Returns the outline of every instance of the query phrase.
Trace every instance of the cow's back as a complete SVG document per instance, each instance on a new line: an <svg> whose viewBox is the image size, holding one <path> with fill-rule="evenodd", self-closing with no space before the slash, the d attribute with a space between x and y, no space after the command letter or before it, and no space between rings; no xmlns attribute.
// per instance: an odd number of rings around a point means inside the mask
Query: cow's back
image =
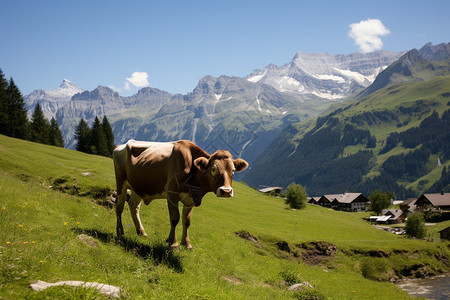
<svg viewBox="0 0 450 300"><path fill-rule="evenodd" d="M125 166L125 179L132 190L142 197L156 195L163 193L170 173L171 165L174 143L143 142L135 141L129 141L123 148L118 146L117 164ZM121 151L125 152L122 155Z"/></svg>

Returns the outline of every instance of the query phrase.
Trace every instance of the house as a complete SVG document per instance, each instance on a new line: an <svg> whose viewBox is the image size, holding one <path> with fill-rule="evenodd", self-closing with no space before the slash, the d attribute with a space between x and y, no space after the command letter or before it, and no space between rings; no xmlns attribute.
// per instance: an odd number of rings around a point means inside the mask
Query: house
<svg viewBox="0 0 450 300"><path fill-rule="evenodd" d="M269 187L261 189L258 191L266 194L272 193L277 194L281 194L282 188L283 187Z"/></svg>
<svg viewBox="0 0 450 300"><path fill-rule="evenodd" d="M441 239L445 239L450 240L450 226L446 228L440 231L439 230L440 237Z"/></svg>
<svg viewBox="0 0 450 300"><path fill-rule="evenodd" d="M337 210L354 212L361 211L365 211L369 202L369 201L365 196L360 193L345 193L343 194L336 194L324 195L318 200L317 204L324 207L329 207Z"/></svg>
<svg viewBox="0 0 450 300"><path fill-rule="evenodd" d="M312 204L316 204L317 205L320 198L321 197L311 197L308 199L308 203Z"/></svg>
<svg viewBox="0 0 450 300"><path fill-rule="evenodd" d="M408 215L416 210L416 206L415 204L417 200L417 198L410 198L406 200L399 204L400 209L408 216Z"/></svg>
<svg viewBox="0 0 450 300"><path fill-rule="evenodd" d="M388 223L390 220L391 216L389 215L384 216L384 215L382 216L370 216L369 219L371 222L374 222L388 224Z"/></svg>
<svg viewBox="0 0 450 300"><path fill-rule="evenodd" d="M363 194L359 193L345 193L336 198L336 199L338 203L338 209L342 211L356 212L361 211L365 211L368 205L369 201Z"/></svg>
<svg viewBox="0 0 450 300"><path fill-rule="evenodd" d="M427 210L438 209L436 210L446 211L450 210L450 193L445 194L444 192L440 192L442 193L428 194L424 194L419 197L415 203L416 206L419 211L423 212Z"/></svg>
<svg viewBox="0 0 450 300"><path fill-rule="evenodd" d="M330 198L331 195L324 195L318 200L317 204L323 207L331 207L331 202L334 200L331 196Z"/></svg>
<svg viewBox="0 0 450 300"><path fill-rule="evenodd" d="M383 216L390 216L389 221L391 223L404 223L407 217L406 213L400 209L383 209L382 212Z"/></svg>

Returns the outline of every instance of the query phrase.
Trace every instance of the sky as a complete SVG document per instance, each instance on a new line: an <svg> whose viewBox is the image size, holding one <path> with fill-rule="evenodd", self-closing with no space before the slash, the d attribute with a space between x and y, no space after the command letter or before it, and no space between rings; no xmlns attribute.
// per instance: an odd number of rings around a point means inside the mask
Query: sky
<svg viewBox="0 0 450 300"><path fill-rule="evenodd" d="M0 0L0 67L7 79L12 78L23 94L27 95L36 89L56 90L64 79L68 79L84 90L93 90L99 85L111 87L123 96L133 95L142 87L148 86L174 93L187 94L193 90L202 77L209 75L218 77L222 75L243 77L270 64L283 65L291 61L298 51L310 53L348 54L358 52L370 52L378 50L401 51L420 48L428 42L435 44L450 42L450 1L446 0L398 0L356 1L332 0L328 1L258 0L163 1L113 0Z"/></svg>

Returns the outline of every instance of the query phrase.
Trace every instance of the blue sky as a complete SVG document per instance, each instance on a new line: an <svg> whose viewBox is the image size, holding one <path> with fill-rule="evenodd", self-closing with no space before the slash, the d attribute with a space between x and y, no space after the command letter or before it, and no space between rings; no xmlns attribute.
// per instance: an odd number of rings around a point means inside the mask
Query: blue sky
<svg viewBox="0 0 450 300"><path fill-rule="evenodd" d="M392 51L402 51L421 47L428 42L435 44L450 42L450 0L414 1L391 0L363 1L293 1L283 0L233 1L114 1L90 0L86 1L0 0L0 67L7 78L12 77L25 96L35 89L55 90L65 77L85 90L93 90L99 85L114 87L122 95L129 95L137 92L140 87L147 85L174 93L186 94L194 89L201 77L208 75L246 76L256 69L260 69L271 63L282 65L289 62L298 51L313 53L345 54L380 49Z"/></svg>

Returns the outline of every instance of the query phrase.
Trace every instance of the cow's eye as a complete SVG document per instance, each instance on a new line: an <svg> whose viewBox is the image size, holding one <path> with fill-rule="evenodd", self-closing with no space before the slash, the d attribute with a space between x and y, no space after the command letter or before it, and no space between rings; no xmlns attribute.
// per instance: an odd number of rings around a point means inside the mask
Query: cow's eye
<svg viewBox="0 0 450 300"><path fill-rule="evenodd" d="M217 166L214 164L211 169L211 174L214 176L218 175L219 171Z"/></svg>

